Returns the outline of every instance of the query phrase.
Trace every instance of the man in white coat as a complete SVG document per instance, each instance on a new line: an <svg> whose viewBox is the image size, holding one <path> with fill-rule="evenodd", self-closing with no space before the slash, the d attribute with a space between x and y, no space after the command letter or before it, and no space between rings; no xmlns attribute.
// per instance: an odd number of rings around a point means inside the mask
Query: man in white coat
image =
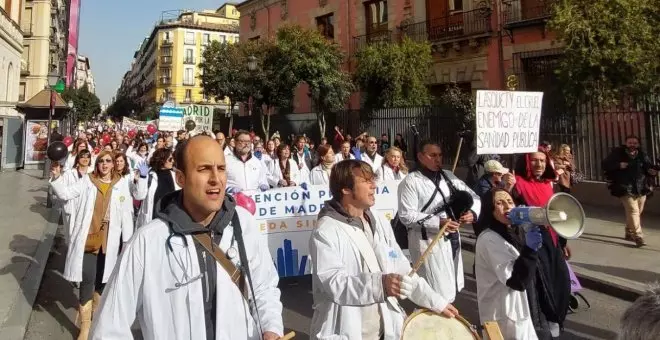
<svg viewBox="0 0 660 340"><path fill-rule="evenodd" d="M419 305L453 318L458 312L447 300L433 290L424 279L415 274L408 277L411 266L396 242L389 222L380 214L375 215L369 210L375 203L376 179L370 166L363 161L349 160L335 164L330 179L330 190L334 199L327 201L319 216L318 226L313 232L310 241L310 256L313 262L312 278L313 282L314 311L311 328L311 339L399 340L406 315L396 298L407 298Z"/></svg>
<svg viewBox="0 0 660 340"><path fill-rule="evenodd" d="M251 150L252 141L249 132L240 129L235 136L235 146L234 151L231 155L227 155L227 186L228 192L250 191L254 191L258 190L263 191L270 189L267 178L268 170L261 160L254 156Z"/></svg>
<svg viewBox="0 0 660 340"><path fill-rule="evenodd" d="M190 139L178 148L176 155L177 170L176 181L182 189L162 197L156 218L136 232L124 249L121 259L105 289L100 308L93 321L92 339L132 339L131 327L137 316L145 339L150 340L200 339L233 340L274 340L282 336L283 328L278 277L266 244L257 231L255 220L248 211L235 205L233 199L225 196L226 178L226 164L220 147L210 136L200 135ZM238 280L214 259L224 255L246 280Z"/></svg>
<svg viewBox="0 0 660 340"><path fill-rule="evenodd" d="M367 143L366 148L366 152L363 154L361 154L361 160L365 161L371 166L373 171L376 172L381 166L383 161L383 157L377 153L378 145L376 137L370 136L366 138Z"/></svg>
<svg viewBox="0 0 660 340"><path fill-rule="evenodd" d="M454 301L457 293L464 287L464 279L462 259L460 251L460 239L458 230L461 224L469 224L477 220L481 204L478 196L462 181L449 171L442 170L442 150L438 144L430 141L425 141L420 144L418 156L419 169L410 173L399 185L398 190L399 205L398 212L400 220L408 229L408 243L412 262L417 261L436 236L443 225L448 224L444 237L436 244L435 248L420 269L419 274L427 280L431 286L450 302ZM471 210L461 216L452 217L448 208L453 196L458 191L464 191L469 193L473 199Z"/></svg>

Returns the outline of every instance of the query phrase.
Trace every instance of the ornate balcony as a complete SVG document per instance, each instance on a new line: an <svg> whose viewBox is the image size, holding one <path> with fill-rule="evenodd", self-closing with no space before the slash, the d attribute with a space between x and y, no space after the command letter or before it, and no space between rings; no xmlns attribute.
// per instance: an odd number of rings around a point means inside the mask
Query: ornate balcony
<svg viewBox="0 0 660 340"><path fill-rule="evenodd" d="M351 51L354 53L364 48L369 45L380 42L392 42L392 30L380 30L363 35L354 37L352 42Z"/></svg>
<svg viewBox="0 0 660 340"><path fill-rule="evenodd" d="M401 27L402 36L406 36L413 40L420 41L438 42L473 37L471 36L486 34L491 32L491 14L492 12L490 8L485 7L469 11L454 13L445 17L434 19L427 21L406 25Z"/></svg>
<svg viewBox="0 0 660 340"><path fill-rule="evenodd" d="M552 7L554 4L555 0L510 0L504 2L504 7L503 14L504 20L504 25L510 27L532 25L545 22L552 15Z"/></svg>

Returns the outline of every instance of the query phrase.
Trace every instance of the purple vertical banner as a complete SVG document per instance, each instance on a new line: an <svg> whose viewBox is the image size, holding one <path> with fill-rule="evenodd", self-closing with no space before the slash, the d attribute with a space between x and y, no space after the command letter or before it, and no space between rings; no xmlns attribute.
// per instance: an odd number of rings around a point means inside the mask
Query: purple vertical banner
<svg viewBox="0 0 660 340"><path fill-rule="evenodd" d="M73 85L76 70L79 36L80 12L81 0L70 0L69 24L68 31L68 42L66 64L66 86L68 87Z"/></svg>

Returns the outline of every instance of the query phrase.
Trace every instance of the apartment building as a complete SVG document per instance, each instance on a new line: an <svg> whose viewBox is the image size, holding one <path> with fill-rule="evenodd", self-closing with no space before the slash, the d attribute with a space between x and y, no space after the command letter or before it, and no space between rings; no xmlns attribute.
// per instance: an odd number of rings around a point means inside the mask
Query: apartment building
<svg viewBox="0 0 660 340"><path fill-rule="evenodd" d="M137 103L143 106L156 102L173 101L178 104L212 104L221 109L227 109L229 102L222 100L217 102L204 94L199 77L201 71L199 67L204 50L213 41L233 43L238 41L238 19L240 15L233 4L226 4L216 10L204 10L199 12L181 11L167 13L171 18L164 15L148 37L144 39L134 56L130 71L124 76L119 92L136 99Z"/></svg>
<svg viewBox="0 0 660 340"><path fill-rule="evenodd" d="M21 59L23 48L23 35L20 26L23 4L22 0L0 2L0 48L0 170L14 168L21 163L21 142L17 140L16 135L21 135L23 120L22 116L17 112L16 107L19 97L19 83L20 73L24 67L24 63Z"/></svg>
<svg viewBox="0 0 660 340"><path fill-rule="evenodd" d="M68 4L63 0L27 0L21 18L21 27L24 35L22 56L24 63L21 69L21 77L19 91L19 101L26 101L48 86L47 77L52 70L64 78L67 46L66 40L68 29Z"/></svg>
<svg viewBox="0 0 660 340"><path fill-rule="evenodd" d="M272 37L283 22L295 23L308 28L317 28L322 34L338 43L347 55L345 67L350 73L355 67L353 55L361 49L375 42L399 42L404 36L417 41L426 41L431 44L433 53L433 65L429 72L428 85L432 94L438 96L451 84L456 84L466 92L473 92L479 89L504 89L505 78L515 75L521 89L543 90L549 84L547 73L553 71L547 62L559 53L557 49L550 49L553 36L545 27L550 15L552 1L530 0L514 0L503 2L469 0L363 0L351 1L329 0L246 0L237 6L240 13L240 39L245 40ZM311 104L305 88L301 86L296 92L294 103L294 112L311 112ZM360 108L359 94L354 94L348 108Z"/></svg>
<svg viewBox="0 0 660 340"><path fill-rule="evenodd" d="M79 89L86 85L90 92L95 93L95 84L93 74L90 65L90 61L88 57L82 55L78 55L77 58L75 78L75 88Z"/></svg>

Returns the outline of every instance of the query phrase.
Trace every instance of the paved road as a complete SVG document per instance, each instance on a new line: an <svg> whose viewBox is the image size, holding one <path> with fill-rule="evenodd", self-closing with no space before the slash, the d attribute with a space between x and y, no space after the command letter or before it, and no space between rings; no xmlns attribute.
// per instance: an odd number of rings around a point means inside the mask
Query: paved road
<svg viewBox="0 0 660 340"><path fill-rule="evenodd" d="M76 333L75 318L76 298L77 294L69 283L62 278L60 273L64 266L65 246L60 235L56 239L48 261L44 279L38 294L25 339L30 340L71 340ZM618 319L629 303L597 292L586 290L584 293L592 304L592 309L569 315L566 333L562 339L613 339L619 323ZM285 306L284 319L286 328L297 332L297 340L308 339L309 328L312 312L311 284L309 279L302 279L295 282L282 282L282 298ZM476 290L474 281L468 272L466 279L466 288L457 301L456 306L467 319L474 322L478 319L476 305ZM473 254L464 251L464 260L467 272L472 270Z"/></svg>

